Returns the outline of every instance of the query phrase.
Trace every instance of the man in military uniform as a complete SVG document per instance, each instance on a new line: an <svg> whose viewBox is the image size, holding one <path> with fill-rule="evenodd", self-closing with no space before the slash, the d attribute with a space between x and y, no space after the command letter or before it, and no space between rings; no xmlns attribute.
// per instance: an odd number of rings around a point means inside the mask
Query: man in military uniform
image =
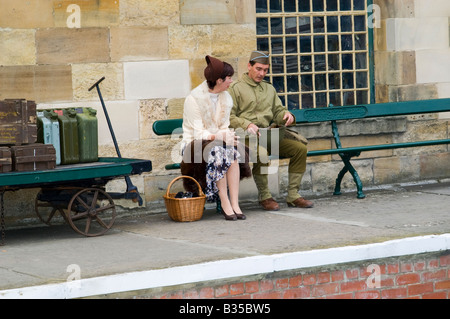
<svg viewBox="0 0 450 319"><path fill-rule="evenodd" d="M274 87L264 79L269 69L270 59L268 52L258 51L252 51L248 65L248 72L243 75L241 79L230 86L229 92L233 99L233 106L230 117L230 127L247 131L251 135L260 135L260 128L267 128L272 124L281 126L295 124L295 117L283 105ZM288 172L289 181L286 202L291 207L309 208L314 206L312 202L301 197L299 193L302 178L306 168L307 148L302 142L284 138L279 141L279 156L290 158ZM279 210L279 205L272 197L268 185L268 150L261 145L258 145L258 157L253 166L252 172L258 191L259 201L264 210Z"/></svg>

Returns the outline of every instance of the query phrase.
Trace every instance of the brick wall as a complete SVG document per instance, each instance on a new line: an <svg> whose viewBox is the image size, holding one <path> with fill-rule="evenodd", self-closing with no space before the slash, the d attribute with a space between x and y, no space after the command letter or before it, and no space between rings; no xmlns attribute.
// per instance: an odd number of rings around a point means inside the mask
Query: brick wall
<svg viewBox="0 0 450 319"><path fill-rule="evenodd" d="M244 299L372 299L448 299L450 294L450 251L442 253L422 254L340 265L292 271L244 278L223 282L211 282L172 288L168 287L145 292L133 296L138 298L173 299L227 299L231 298Z"/></svg>

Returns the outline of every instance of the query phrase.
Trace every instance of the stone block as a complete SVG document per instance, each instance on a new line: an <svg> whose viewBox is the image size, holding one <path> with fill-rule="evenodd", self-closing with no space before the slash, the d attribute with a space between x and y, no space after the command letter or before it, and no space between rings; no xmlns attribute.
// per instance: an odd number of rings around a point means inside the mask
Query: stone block
<svg viewBox="0 0 450 319"><path fill-rule="evenodd" d="M447 137L447 122L443 121L416 121L408 123L408 130L403 134L395 137L394 140L395 143L409 142L420 141L444 139L448 138ZM408 155L433 154L447 151L447 145L436 145L434 146L418 147L399 149L395 150L394 154L403 156Z"/></svg>
<svg viewBox="0 0 450 319"><path fill-rule="evenodd" d="M419 17L450 17L450 2L446 0L415 0L416 16Z"/></svg>
<svg viewBox="0 0 450 319"><path fill-rule="evenodd" d="M180 20L182 25L200 25L223 24L231 24L236 23L236 15L235 0L221 1L223 0L180 0Z"/></svg>
<svg viewBox="0 0 450 319"><path fill-rule="evenodd" d="M168 102L167 108L168 118L173 119L183 118L184 104L185 98L180 98L178 99L170 99Z"/></svg>
<svg viewBox="0 0 450 319"><path fill-rule="evenodd" d="M40 29L36 31L36 42L37 64L64 64L85 63L106 62L110 62L109 51L109 29L105 28L86 28L78 29L55 28L51 29Z"/></svg>
<svg viewBox="0 0 450 319"><path fill-rule="evenodd" d="M149 100L140 100L139 119L140 139L147 139L152 138L157 136L153 132L152 126L155 120L160 120L167 119L167 108L165 99L153 99Z"/></svg>
<svg viewBox="0 0 450 319"><path fill-rule="evenodd" d="M378 84L399 85L414 84L416 83L416 58L415 56L416 52L412 51L406 51L402 52L375 52L374 56L376 65L383 65L383 68L375 68L375 83Z"/></svg>
<svg viewBox="0 0 450 319"><path fill-rule="evenodd" d="M72 100L72 82L71 65L65 65L56 66L48 65L33 65L31 66L7 66L0 68L0 99L11 98L24 98L38 102L59 101L68 101Z"/></svg>
<svg viewBox="0 0 450 319"><path fill-rule="evenodd" d="M242 0L235 0L236 12L236 23L239 24L256 24L256 6L254 1Z"/></svg>
<svg viewBox="0 0 450 319"><path fill-rule="evenodd" d="M420 156L420 178L425 179L436 178L436 179L449 177L450 173L450 167L448 164L450 160L450 152L435 154L430 155L424 154Z"/></svg>
<svg viewBox="0 0 450 319"><path fill-rule="evenodd" d="M374 0L374 4L377 5L380 10L380 14L382 19L395 18L410 18L415 16L415 10L416 12L415 4L415 0Z"/></svg>
<svg viewBox="0 0 450 319"><path fill-rule="evenodd" d="M114 28L111 28L111 61L130 61L153 60L163 60L168 59L168 31L166 27L157 28L141 27L118 27Z"/></svg>
<svg viewBox="0 0 450 319"><path fill-rule="evenodd" d="M440 83L436 84L438 91L438 98L450 98L450 82L446 83Z"/></svg>
<svg viewBox="0 0 450 319"><path fill-rule="evenodd" d="M122 63L88 63L84 64L72 64L73 87L74 101L99 101L99 97L96 88L90 91L89 88L101 78L106 77L99 85L103 99L106 100L120 100L124 98L123 67Z"/></svg>
<svg viewBox="0 0 450 319"><path fill-rule="evenodd" d="M48 28L54 26L53 9L53 0L44 0L22 1L2 0L0 3L1 10L0 11L0 28L27 29Z"/></svg>
<svg viewBox="0 0 450 319"><path fill-rule="evenodd" d="M392 135L367 135L369 136L361 135L363 136L351 137L345 137L341 138L342 147L346 148L349 147L353 147L369 145L377 145L392 144ZM366 158L371 158L380 157L391 156L393 152L392 150L380 150L374 151L362 152L358 159ZM341 158L337 155L333 155L333 160L338 160ZM333 139L332 147L335 148L335 144Z"/></svg>
<svg viewBox="0 0 450 319"><path fill-rule="evenodd" d="M169 59L189 59L191 60L204 58L207 54L212 54L211 32L211 26L207 25L171 25L169 28Z"/></svg>
<svg viewBox="0 0 450 319"><path fill-rule="evenodd" d="M417 67L417 83L450 83L450 72L445 72L441 71L450 69L450 56L449 41L448 37L444 40L446 44L446 49L426 50L421 50L416 52ZM448 31L448 25L447 27L447 33Z"/></svg>
<svg viewBox="0 0 450 319"><path fill-rule="evenodd" d="M156 61L134 62L128 62L124 63L124 75L125 97L126 100L141 99L170 98L185 98L189 93L191 88L189 74L189 64L187 60L173 60L169 61Z"/></svg>
<svg viewBox="0 0 450 319"><path fill-rule="evenodd" d="M35 36L35 30L18 30L12 29L4 30L0 30L0 65L4 66L11 65L33 65L36 63Z"/></svg>
<svg viewBox="0 0 450 319"><path fill-rule="evenodd" d="M309 142L307 146L308 151L320 150L325 149L330 149L332 144L332 140L333 139L330 138L326 139L310 139L308 140ZM331 160L331 155L324 155L320 156L313 156L307 157L307 162L310 163L327 161Z"/></svg>
<svg viewBox="0 0 450 319"><path fill-rule="evenodd" d="M419 179L420 175L420 162L418 156L406 156L404 157L390 157L378 158L374 159L374 182L376 185L397 183L402 182L411 182Z"/></svg>
<svg viewBox="0 0 450 319"><path fill-rule="evenodd" d="M75 5L79 7L79 20L81 28L92 27L106 27L120 24L119 23L119 1L115 0L65 0L61 1L55 1L53 6L54 14L55 27L70 27L71 23L68 24L68 19L72 20L74 14L78 14L75 11L70 5Z"/></svg>
<svg viewBox="0 0 450 319"><path fill-rule="evenodd" d="M386 20L382 20L381 22L380 20L380 26L379 28L375 28L373 29L374 37L374 51L386 51L387 49L387 43L386 24Z"/></svg>
<svg viewBox="0 0 450 319"><path fill-rule="evenodd" d="M180 22L179 11L180 9L179 4L179 0L154 0L150 1L146 0L129 0L125 1L120 1L120 24L123 26L146 26L157 27L173 25L178 25Z"/></svg>
<svg viewBox="0 0 450 319"><path fill-rule="evenodd" d="M387 48L388 51L403 51L412 50L435 49L443 49L448 48L449 42L448 17L424 17L426 18L391 19L386 20Z"/></svg>
<svg viewBox="0 0 450 319"><path fill-rule="evenodd" d="M437 88L435 84L417 84L413 85L406 85L391 87L391 90L396 91L396 100L399 101L424 100L429 99L434 99L438 98L438 92Z"/></svg>
<svg viewBox="0 0 450 319"><path fill-rule="evenodd" d="M211 25L211 52L213 56L219 57L231 57L242 56L247 57L247 62L250 54L256 47L256 34L255 25L248 24L240 25L234 24L236 25L230 25L225 28L221 25Z"/></svg>

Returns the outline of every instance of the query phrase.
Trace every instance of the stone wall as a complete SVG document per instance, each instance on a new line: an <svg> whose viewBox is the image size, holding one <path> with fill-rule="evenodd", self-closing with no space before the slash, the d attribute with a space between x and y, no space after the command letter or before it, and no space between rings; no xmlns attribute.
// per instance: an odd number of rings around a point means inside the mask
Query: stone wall
<svg viewBox="0 0 450 319"><path fill-rule="evenodd" d="M235 79L245 72L249 53L256 46L255 7L254 0L43 0L28 1L0 0L0 98L24 98L37 101L38 108L91 107L98 109L100 156L116 156L112 141L97 94L87 89L102 76L106 78L100 86L123 157L152 159L153 172L132 178L145 198L146 207L151 211L158 211L164 208L162 197L168 184L179 172L163 170L168 161L178 161L178 139L155 136L151 129L154 120L182 117L184 98L191 89L203 81L204 58L208 53L232 64L236 71ZM380 14L380 27L374 30L376 102L382 102L450 97L450 79L447 71L450 62L449 31L450 3L446 0L433 0L434 5L429 5L429 0L375 0L375 8ZM354 162L366 186L444 178L450 177L448 146L419 149L381 151L364 154ZM381 119L343 124L341 131L344 146L361 145L369 143L399 142L412 139L448 138L448 124L445 119L437 120L433 117L413 117L387 120ZM308 169L303 182L304 194L311 196L332 190L335 177L342 164L335 155L308 159ZM27 212L26 216L33 216L34 190L14 192L6 196L10 222ZM302 133L310 139L310 150L332 146L328 124L301 126ZM282 197L285 191L285 174L272 174L274 196ZM252 181L244 181L242 199L255 199L256 190ZM274 172L287 170L286 161L274 163ZM353 182L348 176L344 181L344 190L354 190ZM107 186L111 189L125 189L121 180Z"/></svg>

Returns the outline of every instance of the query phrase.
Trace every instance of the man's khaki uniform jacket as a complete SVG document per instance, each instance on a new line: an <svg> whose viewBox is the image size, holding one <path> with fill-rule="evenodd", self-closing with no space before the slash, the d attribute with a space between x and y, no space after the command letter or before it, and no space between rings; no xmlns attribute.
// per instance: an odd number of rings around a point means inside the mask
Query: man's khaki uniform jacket
<svg viewBox="0 0 450 319"><path fill-rule="evenodd" d="M287 110L283 105L275 89L271 84L266 82L256 83L245 73L240 80L232 84L228 90L233 99L233 105L230 116L230 127L237 129L238 128L247 129L248 125L252 123L261 128L266 128L272 123L279 125L285 125L283 118Z"/></svg>

